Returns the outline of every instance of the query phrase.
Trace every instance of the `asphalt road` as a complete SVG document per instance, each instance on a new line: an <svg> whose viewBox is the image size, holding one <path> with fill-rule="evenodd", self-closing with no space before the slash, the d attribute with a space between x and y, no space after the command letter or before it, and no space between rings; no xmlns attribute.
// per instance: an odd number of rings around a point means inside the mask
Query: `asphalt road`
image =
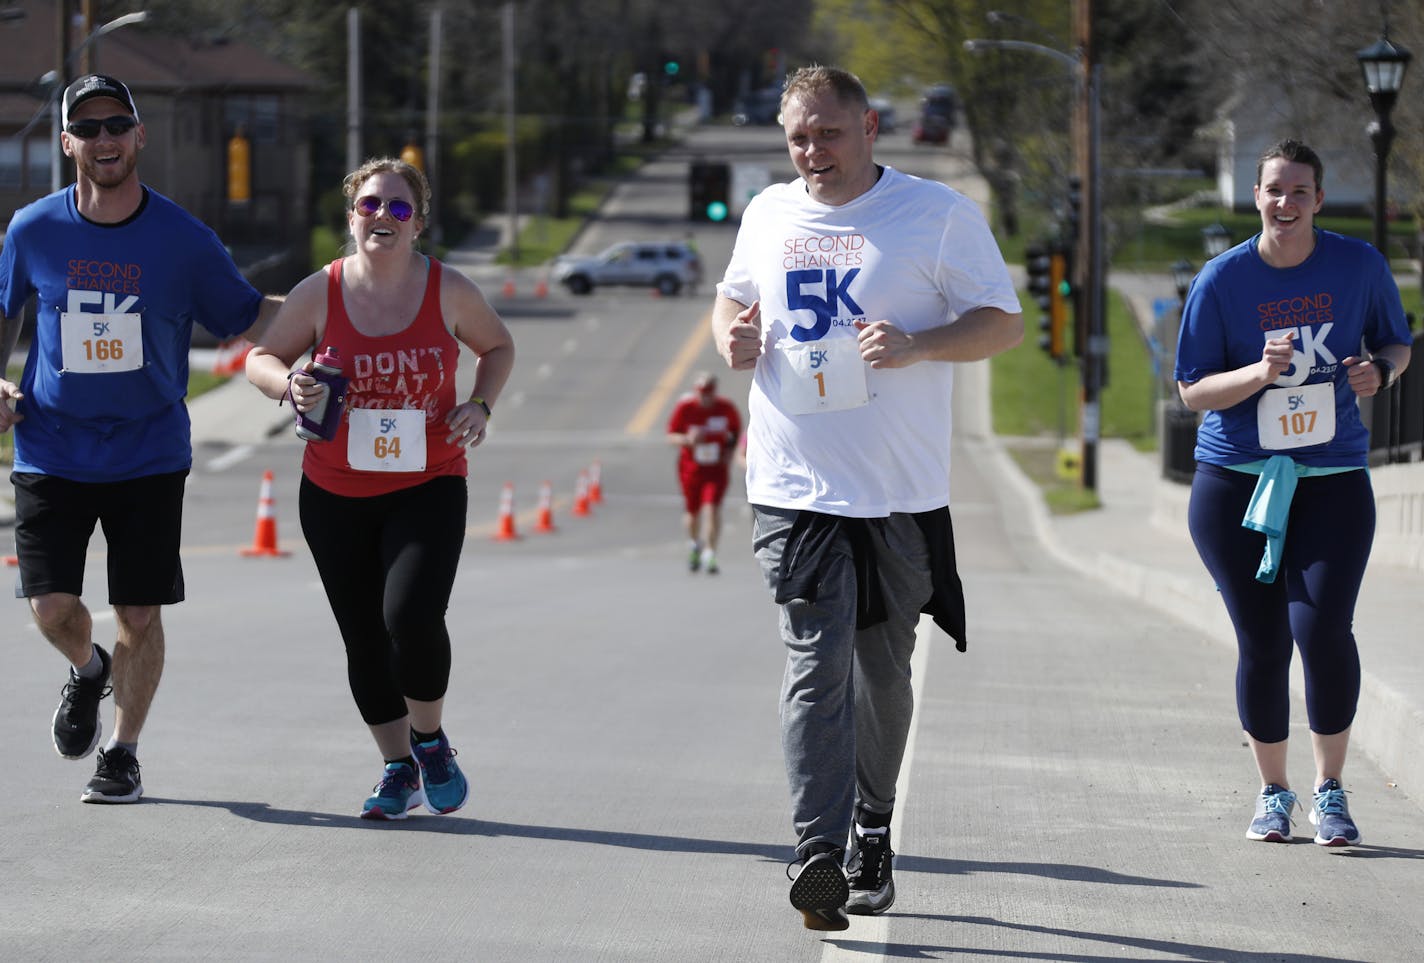
<svg viewBox="0 0 1424 963"><path fill-rule="evenodd" d="M662 299L641 291L602 291L580 300L559 293L506 305L520 356L489 441L472 458L469 536L449 615L456 652L446 725L474 790L460 814L371 825L354 817L380 766L347 692L339 640L295 520L300 446L287 431L247 444L200 444L185 519L188 601L167 611L169 665L141 747L146 801L130 808L79 804L92 764L59 760L47 736L64 669L17 601L0 609L7 658L0 689L10 801L0 838L0 958L18 960L336 960L380 956L500 961L1153 960L1415 960L1424 948L1424 811L1363 759L1352 761L1350 787L1368 845L1348 851L1246 842L1255 778L1231 703L1232 656L1219 643L1052 561L1031 535L1022 498L984 436L962 429L952 482L961 564L970 603L970 649L965 655L928 629L917 654L918 722L901 794L895 841L900 898L890 913L828 936L802 930L782 873L792 842L775 716L782 661L773 608L748 550L746 509L733 489L720 577L686 573L671 451L661 438L663 419L693 370L716 364L704 323L711 295ZM689 149L650 167L579 242L591 250L623 237L684 235L684 166L697 148L781 163L774 129L697 132ZM245 558L262 471L273 470L281 558ZM960 163L943 152L911 152L904 134L881 149L890 161L953 177ZM597 461L605 499L585 518L570 514L575 477ZM693 229L714 278L721 273L735 228L703 224ZM959 378L961 425L982 418L982 370L969 366ZM508 481L517 490L519 540L495 541L499 489ZM534 494L546 479L554 488L556 533L533 531ZM102 556L93 557L88 597L102 600ZM97 604L96 637L110 639L113 619ZM727 393L743 398L746 382L724 376Z"/></svg>

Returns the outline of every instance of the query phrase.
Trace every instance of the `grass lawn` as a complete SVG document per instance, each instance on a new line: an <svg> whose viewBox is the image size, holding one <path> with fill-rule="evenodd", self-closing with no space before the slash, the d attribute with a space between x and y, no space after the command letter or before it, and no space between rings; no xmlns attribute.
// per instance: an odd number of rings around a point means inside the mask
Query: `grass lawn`
<svg viewBox="0 0 1424 963"><path fill-rule="evenodd" d="M1024 470L1043 489L1050 508L1058 513L1098 507L1096 496L1083 490L1076 474L1060 473L1060 450L1067 449L1075 458L1080 454L1081 376L1077 362L1056 363L1038 346L1037 307L1027 292L1020 294L1025 310L1025 341L1019 348L991 359L991 398L994 432L1005 439L1006 447ZM1109 347L1106 384L1100 395L1102 437L1125 438L1143 451L1156 449L1155 407L1161 390L1154 374L1151 355L1124 300L1109 289L1107 320Z"/></svg>

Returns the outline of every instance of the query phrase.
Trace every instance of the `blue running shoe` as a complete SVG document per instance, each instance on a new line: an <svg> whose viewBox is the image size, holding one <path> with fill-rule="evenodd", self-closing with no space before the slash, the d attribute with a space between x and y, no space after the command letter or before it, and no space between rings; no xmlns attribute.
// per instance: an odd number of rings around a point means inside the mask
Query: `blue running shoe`
<svg viewBox="0 0 1424 963"><path fill-rule="evenodd" d="M1292 821L1289 816L1297 801L1296 793L1275 784L1268 784L1257 798L1255 816L1246 834L1247 839L1274 842L1290 842Z"/></svg>
<svg viewBox="0 0 1424 963"><path fill-rule="evenodd" d="M442 731L436 739L418 744L412 736L412 751L419 764L425 788L425 806L431 813L444 814L456 811L466 804L469 793L469 784L453 757L457 754Z"/></svg>
<svg viewBox="0 0 1424 963"><path fill-rule="evenodd" d="M409 811L419 806L425 801L417 775L407 763L394 762L386 764L382 778L371 795L365 802L360 816L364 819L383 820L404 820Z"/></svg>
<svg viewBox="0 0 1424 963"><path fill-rule="evenodd" d="M1314 842L1320 845L1335 847L1355 845L1361 843L1361 835L1349 813L1346 795L1338 780L1331 778L1324 781L1314 793L1313 806L1309 813L1310 822L1317 828Z"/></svg>

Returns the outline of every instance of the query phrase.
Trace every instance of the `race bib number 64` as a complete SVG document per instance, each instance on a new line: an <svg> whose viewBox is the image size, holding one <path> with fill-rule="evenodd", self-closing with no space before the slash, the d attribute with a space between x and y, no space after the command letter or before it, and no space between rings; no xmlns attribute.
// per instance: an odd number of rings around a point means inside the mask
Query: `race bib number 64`
<svg viewBox="0 0 1424 963"><path fill-rule="evenodd" d="M426 468L426 415L424 409L350 409L349 414L347 459L352 468L365 471L398 472L421 471Z"/></svg>

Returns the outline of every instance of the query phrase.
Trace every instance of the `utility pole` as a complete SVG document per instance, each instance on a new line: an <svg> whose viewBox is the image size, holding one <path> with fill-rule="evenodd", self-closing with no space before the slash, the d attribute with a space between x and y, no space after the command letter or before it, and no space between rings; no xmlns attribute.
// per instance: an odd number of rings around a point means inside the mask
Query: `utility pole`
<svg viewBox="0 0 1424 963"><path fill-rule="evenodd" d="M1082 357L1082 399L1080 425L1082 436L1082 486L1091 493L1097 490L1098 451L1101 434L1101 392L1104 385L1108 344L1105 322L1104 258L1102 246L1102 196L1100 142L1101 69L1094 37L1094 0L1073 0L1073 33L1078 55L1079 84L1073 119L1073 135L1075 164L1083 195L1077 247L1085 256L1075 259L1074 286L1079 293L1077 307L1086 317L1086 345Z"/></svg>
<svg viewBox="0 0 1424 963"><path fill-rule="evenodd" d="M81 0L79 18L81 27L79 36L89 38L94 27L94 0ZM93 73L96 69L96 59L94 55L95 44L87 44L81 49L79 68L76 76L81 76Z"/></svg>
<svg viewBox="0 0 1424 963"><path fill-rule="evenodd" d="M437 3L431 11L430 26L425 149L425 173L434 198L440 197L437 179L439 140L439 106L441 71L442 23L442 7ZM428 226L432 242L440 244L442 232L437 213L438 205L432 204Z"/></svg>
<svg viewBox="0 0 1424 963"><path fill-rule="evenodd" d="M69 83L70 37L70 0L56 0L56 75L51 106L51 191L58 191L63 184L63 155L60 136L63 94Z"/></svg>
<svg viewBox="0 0 1424 963"><path fill-rule="evenodd" d="M360 9L354 6L348 9L347 24L348 66L348 82L347 138L346 153L348 171L355 171L362 164L362 128L361 124L362 100L360 38Z"/></svg>
<svg viewBox="0 0 1424 963"><path fill-rule="evenodd" d="M513 261L517 266L520 252L519 246L517 180L515 92L515 8L513 2L505 2L502 11L503 43L503 82L504 86L506 147L505 156L505 189L510 248Z"/></svg>

